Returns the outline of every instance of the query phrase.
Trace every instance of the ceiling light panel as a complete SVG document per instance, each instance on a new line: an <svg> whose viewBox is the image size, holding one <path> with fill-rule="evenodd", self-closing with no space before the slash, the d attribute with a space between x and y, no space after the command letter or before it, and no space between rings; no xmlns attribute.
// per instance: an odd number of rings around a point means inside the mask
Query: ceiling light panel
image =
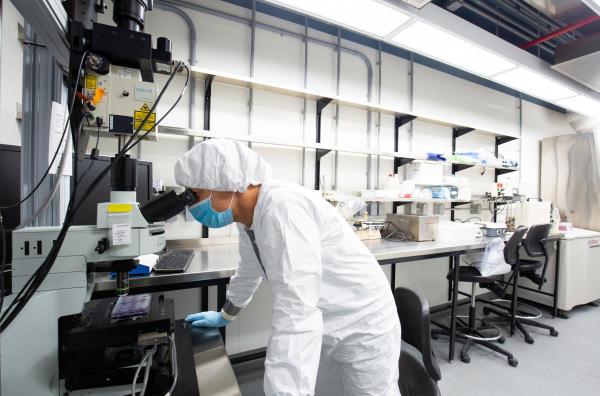
<svg viewBox="0 0 600 396"><path fill-rule="evenodd" d="M540 74L521 67L493 76L493 80L498 82L547 101L554 101L574 96L578 93Z"/></svg>
<svg viewBox="0 0 600 396"><path fill-rule="evenodd" d="M454 35L420 21L418 21L398 32L390 40L399 45L439 60L443 62L474 73L488 77L517 66L508 60Z"/></svg>
<svg viewBox="0 0 600 396"><path fill-rule="evenodd" d="M396 8L376 0L266 0L271 3L282 6L331 22L341 25L353 30L358 30L368 34L382 38L390 34L411 18Z"/></svg>
<svg viewBox="0 0 600 396"><path fill-rule="evenodd" d="M583 0L583 1L587 6L598 14L600 15L600 0Z"/></svg>
<svg viewBox="0 0 600 396"><path fill-rule="evenodd" d="M574 97L560 100L556 101L555 103L560 106L575 112L597 118L600 118L600 101L591 98L583 95L579 95Z"/></svg>

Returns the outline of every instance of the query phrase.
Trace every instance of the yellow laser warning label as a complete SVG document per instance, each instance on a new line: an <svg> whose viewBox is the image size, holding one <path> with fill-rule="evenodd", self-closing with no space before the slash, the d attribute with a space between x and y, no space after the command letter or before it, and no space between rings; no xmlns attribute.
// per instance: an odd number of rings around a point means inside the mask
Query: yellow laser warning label
<svg viewBox="0 0 600 396"><path fill-rule="evenodd" d="M142 131L155 131L156 116L155 112L149 114L150 107L145 102L142 107L138 110L134 111L134 130L138 130L142 124L145 118L146 119L143 126L141 128ZM146 117L149 113L147 120Z"/></svg>
<svg viewBox="0 0 600 396"><path fill-rule="evenodd" d="M94 75L86 75L85 78L85 88L88 89L96 89L97 83L97 77Z"/></svg>
<svg viewBox="0 0 600 396"><path fill-rule="evenodd" d="M108 214L109 213L131 213L132 211L133 206L134 205L125 203L123 204L114 203L110 203L107 207Z"/></svg>

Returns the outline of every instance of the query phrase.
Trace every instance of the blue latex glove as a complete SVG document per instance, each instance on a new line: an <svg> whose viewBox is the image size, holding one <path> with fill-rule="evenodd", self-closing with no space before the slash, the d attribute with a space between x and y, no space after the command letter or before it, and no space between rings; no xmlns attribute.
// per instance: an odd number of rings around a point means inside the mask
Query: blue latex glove
<svg viewBox="0 0 600 396"><path fill-rule="evenodd" d="M192 322L192 327L211 327L213 328L218 327L222 327L227 325L231 322L225 319L220 312L211 311L207 311L188 315L185 319L188 322Z"/></svg>

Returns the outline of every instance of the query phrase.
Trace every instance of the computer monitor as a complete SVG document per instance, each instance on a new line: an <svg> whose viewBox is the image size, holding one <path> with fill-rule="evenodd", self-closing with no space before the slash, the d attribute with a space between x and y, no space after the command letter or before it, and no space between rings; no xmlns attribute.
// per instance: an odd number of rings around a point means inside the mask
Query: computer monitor
<svg viewBox="0 0 600 396"><path fill-rule="evenodd" d="M20 162L21 148L17 146L0 144L0 180L2 184L0 191L0 206L4 206L16 203L21 199L21 164ZM11 230L20 224L20 206L16 206L12 208L2 210L3 222L4 229Z"/></svg>
<svg viewBox="0 0 600 396"><path fill-rule="evenodd" d="M72 225L95 225L97 214L97 203L110 202L110 177L108 173L98 184L89 197L85 201L79 209L74 218ZM152 168L152 162L138 160L137 185L136 191L137 201L142 204L148 201L153 197ZM110 157L101 156L93 162L87 154L86 157L78 162L78 172L80 176L91 164L91 167L80 183L78 190L85 191L93 180L110 164ZM71 186L73 186L73 177L72 182Z"/></svg>
<svg viewBox="0 0 600 396"><path fill-rule="evenodd" d="M5 206L13 204L21 200L21 167L20 158L22 149L18 146L0 144L0 180L2 184L0 191L0 206ZM6 252L5 251L6 265L4 273L0 275L4 277L4 294L7 295L11 294L12 286L11 268L9 263L12 261L12 253L11 249L12 241L12 234L9 232L5 232ZM11 208L2 210L3 221L2 224L6 231L12 230L20 224L20 204ZM2 254L2 245L0 242L0 254Z"/></svg>

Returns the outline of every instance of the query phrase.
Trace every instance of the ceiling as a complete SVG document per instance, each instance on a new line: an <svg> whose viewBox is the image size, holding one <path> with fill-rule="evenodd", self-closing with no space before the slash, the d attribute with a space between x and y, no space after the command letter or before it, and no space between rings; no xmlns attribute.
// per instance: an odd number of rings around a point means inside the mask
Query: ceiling
<svg viewBox="0 0 600 396"><path fill-rule="evenodd" d="M597 14L580 0L433 0L432 3L437 5L515 45L519 46ZM587 25L526 49L531 53L552 64L556 63L554 54L556 48L574 40L600 32L600 21L596 21Z"/></svg>

